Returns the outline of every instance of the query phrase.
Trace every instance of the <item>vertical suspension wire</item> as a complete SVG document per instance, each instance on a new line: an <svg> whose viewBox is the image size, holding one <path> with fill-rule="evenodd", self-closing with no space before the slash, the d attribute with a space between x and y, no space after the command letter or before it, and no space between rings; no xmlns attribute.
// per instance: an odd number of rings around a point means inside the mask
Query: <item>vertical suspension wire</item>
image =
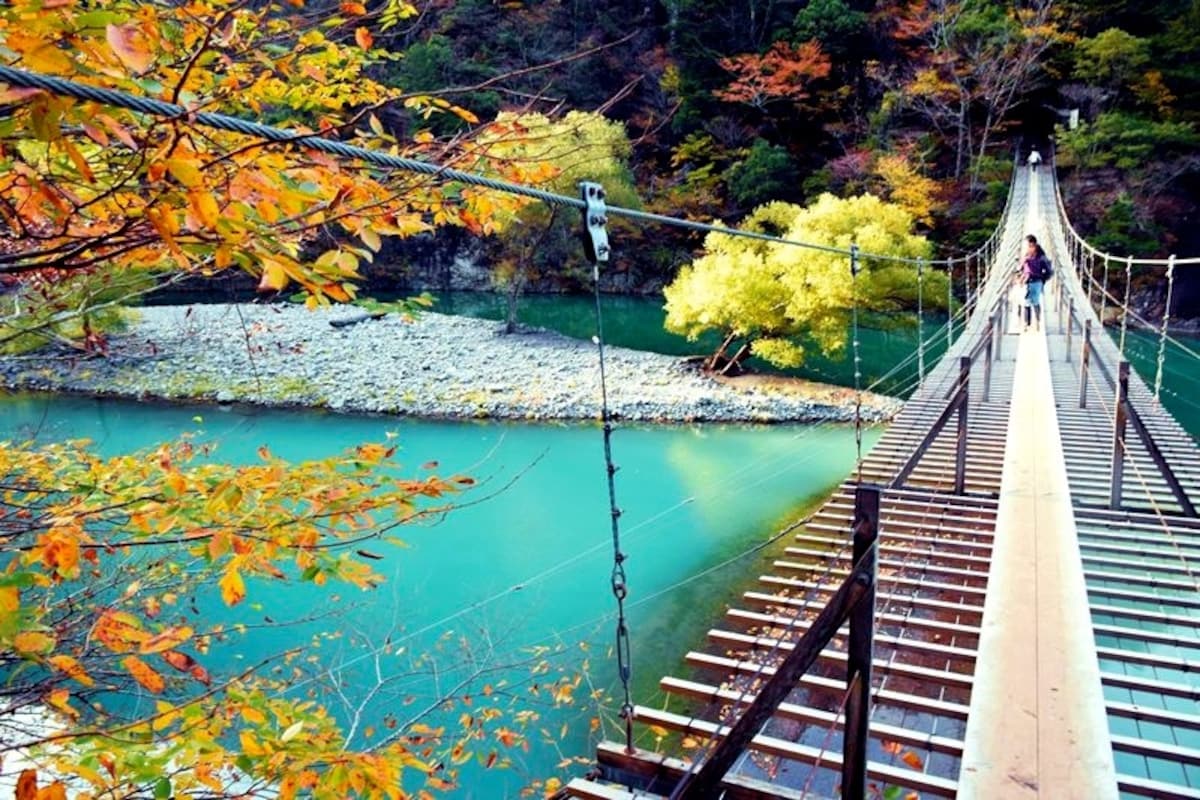
<svg viewBox="0 0 1200 800"><path fill-rule="evenodd" d="M1109 275L1109 265L1110 257L1108 253L1103 254L1103 274L1100 305L1099 312L1099 322L1102 329L1104 327L1108 295Z"/></svg>
<svg viewBox="0 0 1200 800"><path fill-rule="evenodd" d="M947 353L950 349L953 342L953 311L952 307L953 299L953 259L947 263L947 304L946 344Z"/></svg>
<svg viewBox="0 0 1200 800"><path fill-rule="evenodd" d="M628 595L627 577L624 565L627 557L621 546L619 521L622 513L616 500L615 475L618 470L612 455L612 439L613 425L608 403L603 319L600 288L600 261L607 262L610 252L607 235L603 187L595 183L583 182L580 186L586 205L584 216L585 246L588 255L593 264L593 284L597 333L593 340L597 347L601 396L600 413L603 435L603 444L613 549L613 565L610 577L610 587L617 604L617 618L615 634L616 654L623 695L620 715L624 722L626 751L633 753L633 724L634 708L631 696L632 662L629 631L625 611L625 601Z"/></svg>
<svg viewBox="0 0 1200 800"><path fill-rule="evenodd" d="M1165 352L1172 301L1175 266L1175 255L1171 254L1168 259L1167 272L1167 290L1161 324L1154 391L1155 400L1159 400L1162 386L1165 360Z"/></svg>
<svg viewBox="0 0 1200 800"><path fill-rule="evenodd" d="M850 267L852 283L852 350L855 397L854 419L856 452L856 467L857 483L862 484L863 456L862 444L863 436L862 413L861 363L859 332L859 313L858 274L860 269L859 246L854 242L850 247Z"/></svg>
<svg viewBox="0 0 1200 800"><path fill-rule="evenodd" d="M918 383L923 383L925 375L925 354L923 307L924 259L919 259L917 263L917 316L918 338L917 348L918 370Z"/></svg>
<svg viewBox="0 0 1200 800"><path fill-rule="evenodd" d="M1121 358L1125 359L1125 351L1127 327L1129 314L1129 308L1131 292L1133 256L1131 255L1126 258L1125 279L1125 288L1121 312L1121 323L1118 349Z"/></svg>
<svg viewBox="0 0 1200 800"><path fill-rule="evenodd" d="M972 300L973 300L972 285L972 257L969 253L964 260L964 295L967 306L967 314L969 315L973 309ZM964 325L968 317L964 316Z"/></svg>

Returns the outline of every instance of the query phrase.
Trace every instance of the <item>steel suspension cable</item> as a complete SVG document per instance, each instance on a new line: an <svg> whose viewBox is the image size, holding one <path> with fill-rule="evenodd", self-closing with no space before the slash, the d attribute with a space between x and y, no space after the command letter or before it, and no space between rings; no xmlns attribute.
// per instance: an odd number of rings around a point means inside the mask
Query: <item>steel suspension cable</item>
<svg viewBox="0 0 1200 800"><path fill-rule="evenodd" d="M278 128L215 112L197 111L181 105L0 65L0 82L17 87L42 90L49 93L126 109L149 115L175 120L183 120L276 143L296 145L387 168L417 173L441 180L455 182L534 199L550 205L584 209L586 205L581 199L420 160L385 153L327 138L319 134ZM652 213L618 206L607 206L608 213L625 218L707 233L714 233L805 248L819 252L849 256L850 249L836 247ZM915 264L919 259L885 254L860 252L860 258L889 263ZM949 265L962 261L964 256L935 260L930 263Z"/></svg>

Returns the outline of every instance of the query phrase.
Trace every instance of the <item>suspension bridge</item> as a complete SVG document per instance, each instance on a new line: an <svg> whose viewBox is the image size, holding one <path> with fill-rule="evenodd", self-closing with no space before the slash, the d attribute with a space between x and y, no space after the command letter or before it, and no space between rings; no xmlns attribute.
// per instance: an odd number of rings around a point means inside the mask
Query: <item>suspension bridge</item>
<svg viewBox="0 0 1200 800"><path fill-rule="evenodd" d="M1070 226L1052 168L1037 174L1015 168L1004 218L991 239L969 256L917 264L919 287L923 268L959 269L965 303L947 322L945 355L926 372L923 341L916 354L922 382L888 430L835 493L802 527L759 582L682 660L683 676L662 678L670 708L635 705L630 695L625 581L607 409L603 421L613 531L618 660L624 685L625 741L599 744L596 771L565 786L559 796L597 800L712 798L759 800L811 797L1119 797L1200 798L1199 632L1200 448L1160 404L1166 344L1200 358L1167 330L1175 267L1200 264L1200 259L1142 260L1100 253ZM586 183L582 198L572 198L286 130L0 66L0 82L223 129L582 210L590 258L607 261L606 215L776 241L845 255L854 276L860 259L906 260L792 241L605 205L602 188ZM1127 324L1148 325L1129 305L1133 266L1165 269L1168 289L1153 386L1132 371L1126 359ZM1045 245L1056 267L1040 328L1024 330L1013 280L1024 235L1033 232ZM640 725L676 735L655 752L636 748L633 729ZM1124 298L1110 293L1109 275L1124 269ZM1103 321L1116 316L1120 336L1111 338ZM603 386L603 335L598 341Z"/></svg>
<svg viewBox="0 0 1200 800"><path fill-rule="evenodd" d="M651 752L616 741L599 745L597 779L572 781L565 796L598 800L638 797L702 798L909 797L1200 798L1200 681L1196 656L1200 643L1200 525L1194 505L1200 498L1200 448L1160 404L1163 352L1153 387L1130 369L1124 352L1130 302L1109 293L1109 272L1144 263L1101 254L1079 237L1066 218L1053 171L1017 171L995 245L968 302L966 327L860 466L799 532L754 588L683 659L680 676L663 676L660 687L673 699L667 708L633 707L634 722L688 738L690 748ZM1012 285L1023 237L1032 231L1046 247L1058 273L1049 285L1041 327L1026 332ZM1116 314L1120 333L1115 342L1099 320ZM1169 286L1179 260L1145 262L1167 270ZM1170 337L1163 319L1161 348Z"/></svg>

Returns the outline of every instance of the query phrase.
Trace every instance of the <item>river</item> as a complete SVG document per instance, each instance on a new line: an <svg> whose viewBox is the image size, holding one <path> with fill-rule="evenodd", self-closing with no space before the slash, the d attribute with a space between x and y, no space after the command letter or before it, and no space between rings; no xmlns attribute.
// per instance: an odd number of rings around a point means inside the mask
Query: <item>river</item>
<svg viewBox="0 0 1200 800"><path fill-rule="evenodd" d="M249 623L276 622L337 610L336 616L236 637L207 656L211 665L247 663L318 635L325 637L321 657L349 663L349 686L366 689L369 660L359 660L386 637L406 652L389 663L396 685L380 696L373 717L420 707L434 692L429 679L408 673L428 672L429 664L408 660L411 654L431 653L447 681L465 658L460 636L476 651L490 638L497 646L499 661L521 657L533 646L564 646L568 653L553 664L578 669L588 647L590 679L611 690L615 682L611 653L614 601L609 588L612 554L601 433L599 426L429 422L299 411L164 405L64 396L20 395L4 398L0 439L36 436L43 440L86 437L104 454L128 452L188 433L216 445L216 457L236 462L253 460L260 444L288 459L318 458L363 441L399 442L404 464L439 461L442 473L467 472L483 483L462 499L495 495L445 516L440 522L400 531L407 547L372 544L389 582L371 594L344 589L341 606L328 607L328 593L301 584L256 595L254 584L237 620ZM627 552L635 702L653 702L658 677L671 669L687 649L698 645L723 608L759 572L760 553L721 568L721 563L759 542L821 498L850 471L854 460L853 431L842 424L803 426L691 426L619 427L613 441L624 547ZM459 797L514 797L531 776L551 776L563 755L587 757L595 742L587 723L596 711L584 706L567 716L549 711L531 733L532 748L511 771L474 771ZM546 745L536 728L545 727L556 741L563 722L569 723L564 740ZM609 708L600 734L617 737ZM200 602L203 614L230 613L217 605ZM869 447L880 431L871 428L865 439ZM527 674L527 668L508 675L514 681Z"/></svg>

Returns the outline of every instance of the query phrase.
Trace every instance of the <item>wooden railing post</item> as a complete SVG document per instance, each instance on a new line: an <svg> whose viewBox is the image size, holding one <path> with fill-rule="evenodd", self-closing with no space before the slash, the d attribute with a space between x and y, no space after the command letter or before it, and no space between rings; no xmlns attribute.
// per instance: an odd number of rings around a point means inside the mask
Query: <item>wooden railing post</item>
<svg viewBox="0 0 1200 800"><path fill-rule="evenodd" d="M1087 320L1085 323L1083 343L1081 349L1080 384L1079 407L1086 408L1087 404L1087 399L1088 379L1091 345L1091 335L1092 327L1091 320Z"/></svg>
<svg viewBox="0 0 1200 800"><path fill-rule="evenodd" d="M1129 362L1122 360L1119 364L1115 409L1109 508L1115 510L1120 509L1122 497L1125 445L1128 414L1127 403L1128 405Z"/></svg>
<svg viewBox="0 0 1200 800"><path fill-rule="evenodd" d="M1074 324L1074 298L1070 297L1068 303L1068 312L1066 320L1066 345L1065 360L1070 363L1070 353L1072 345L1072 339Z"/></svg>
<svg viewBox="0 0 1200 800"><path fill-rule="evenodd" d="M998 335L995 341L994 353L996 362L1001 360L1001 353L1003 342L1003 338L1008 326L1008 312L1009 314L1007 295L1001 297L999 308L1000 308L1000 320L998 330Z"/></svg>
<svg viewBox="0 0 1200 800"><path fill-rule="evenodd" d="M987 331L987 342L985 350L984 371L982 398L983 403L989 402L990 392L990 385L992 369L992 355L994 347L995 337L995 325L996 319L994 313L988 316Z"/></svg>
<svg viewBox="0 0 1200 800"><path fill-rule="evenodd" d="M867 796L867 751L872 672L875 601L875 562L870 562L871 583L849 616L849 632L847 648L847 686L849 690L845 712L842 776L842 798L862 798ZM860 564L877 543L881 491L878 486L860 485L856 489L853 540L853 563Z"/></svg>
<svg viewBox="0 0 1200 800"><path fill-rule="evenodd" d="M959 382L957 444L955 470L955 480L954 493L960 495L964 493L967 446L969 394L969 377L971 366L971 359L967 357L961 357Z"/></svg>

